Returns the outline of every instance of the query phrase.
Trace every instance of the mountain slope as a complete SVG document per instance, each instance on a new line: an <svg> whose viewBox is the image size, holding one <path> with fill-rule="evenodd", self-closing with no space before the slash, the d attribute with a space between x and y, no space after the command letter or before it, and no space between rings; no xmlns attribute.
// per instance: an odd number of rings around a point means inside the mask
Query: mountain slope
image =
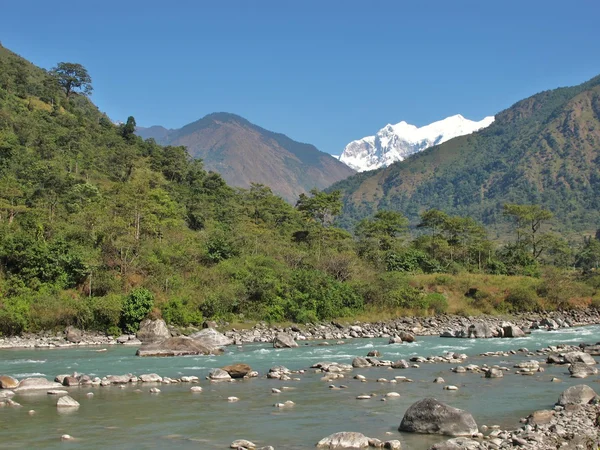
<svg viewBox="0 0 600 450"><path fill-rule="evenodd" d="M271 187L273 191L289 201L294 202L301 193L307 192L314 187L323 189L335 182L352 175L354 171L328 154L320 151L311 145L297 142L282 134L271 132L253 124L239 116L227 113L214 113L179 129L170 131L157 127L139 130L138 134L143 137L151 137L150 132L154 133L152 137L157 136L164 130L169 132L155 140L162 144L186 146L191 156L203 159L205 168L220 173L228 183L235 186L247 188L253 183L259 183Z"/></svg>
<svg viewBox="0 0 600 450"><path fill-rule="evenodd" d="M358 175L331 186L344 191L345 207L343 221L347 224L380 208L387 208L402 211L414 220L424 209L437 208L456 214L469 215L491 224L501 219L502 204L508 202L541 204L555 213L557 224L564 229L595 229L600 218L600 76L578 86L543 92L521 101L496 116L496 120L490 127L470 135L459 137L415 155L408 159L384 169Z"/></svg>
<svg viewBox="0 0 600 450"><path fill-rule="evenodd" d="M366 171L388 166L394 162L401 161L410 156L434 145L438 145L458 136L469 134L489 126L494 120L493 116L487 117L478 122L469 120L460 115L455 115L419 128L403 121L395 125L388 124L374 136L370 136L348 143L339 159L357 171Z"/></svg>

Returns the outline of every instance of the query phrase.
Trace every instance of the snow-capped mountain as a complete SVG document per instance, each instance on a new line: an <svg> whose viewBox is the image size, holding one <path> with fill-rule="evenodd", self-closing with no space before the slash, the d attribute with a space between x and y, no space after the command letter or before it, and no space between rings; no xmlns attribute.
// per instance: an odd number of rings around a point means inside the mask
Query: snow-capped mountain
<svg viewBox="0 0 600 450"><path fill-rule="evenodd" d="M394 125L388 124L374 136L368 136L359 140L353 141L346 146L339 160L360 172L380 168L402 160L411 155L432 146L437 145L459 136L466 135L487 127L495 120L493 116L486 117L478 122L469 120L460 115L455 115L419 128L404 121Z"/></svg>

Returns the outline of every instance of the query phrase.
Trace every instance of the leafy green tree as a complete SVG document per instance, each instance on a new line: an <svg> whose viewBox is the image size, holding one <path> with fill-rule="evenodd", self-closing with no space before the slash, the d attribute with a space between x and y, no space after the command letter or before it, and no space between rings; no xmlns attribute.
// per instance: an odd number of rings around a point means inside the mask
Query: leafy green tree
<svg viewBox="0 0 600 450"><path fill-rule="evenodd" d="M150 291L144 288L137 288L132 290L123 303L121 314L121 328L130 333L135 333L139 328L139 324L148 314L151 311L154 304L154 296Z"/></svg>
<svg viewBox="0 0 600 450"><path fill-rule="evenodd" d="M56 78L58 83L65 92L67 99L75 92L79 92L89 96L93 92L92 80L85 67L78 63L60 62L53 68L52 68L50 73Z"/></svg>
<svg viewBox="0 0 600 450"><path fill-rule="evenodd" d="M516 240L517 244L524 242L529 248L534 259L537 260L547 247L548 241L548 235L540 232L542 225L553 217L552 213L538 205L504 204L504 215L513 219L515 223Z"/></svg>
<svg viewBox="0 0 600 450"><path fill-rule="evenodd" d="M309 220L315 221L322 226L326 227L331 225L336 217L342 211L341 191L335 191L328 193L319 190L315 188L310 191L310 197L305 194L301 194L296 204L296 208Z"/></svg>
<svg viewBox="0 0 600 450"><path fill-rule="evenodd" d="M408 219L398 212L385 210L380 210L374 215L373 219L364 219L358 223L355 230L356 234L363 239L373 239L377 240L380 250L391 250L394 241L407 231L408 223Z"/></svg>
<svg viewBox="0 0 600 450"><path fill-rule="evenodd" d="M126 123L121 126L121 133L123 137L127 140L130 140L135 137L136 123L135 119L133 116L129 116L127 119Z"/></svg>

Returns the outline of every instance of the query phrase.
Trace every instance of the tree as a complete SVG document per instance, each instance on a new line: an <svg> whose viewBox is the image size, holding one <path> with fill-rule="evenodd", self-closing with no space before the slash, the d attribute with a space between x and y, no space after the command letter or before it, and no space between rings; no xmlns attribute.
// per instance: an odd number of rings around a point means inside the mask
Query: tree
<svg viewBox="0 0 600 450"><path fill-rule="evenodd" d="M516 240L518 245L522 240L529 246L533 258L537 260L546 247L545 243L548 239L548 234L540 234L540 229L544 223L554 216L549 210L544 209L537 205L504 204L504 215L512 217L516 225Z"/></svg>
<svg viewBox="0 0 600 450"><path fill-rule="evenodd" d="M57 79L58 83L65 92L67 99L69 99L72 93L78 91L86 95L90 95L93 90L93 88L91 84L92 80L86 69L81 64L64 62L59 62L56 67L52 68L50 73Z"/></svg>
<svg viewBox="0 0 600 450"><path fill-rule="evenodd" d="M388 250L392 247L392 243L403 233L407 231L408 219L398 212L385 210L379 210L372 219L363 219L357 226L355 231L358 236L364 239L376 239L380 250Z"/></svg>
<svg viewBox="0 0 600 450"><path fill-rule="evenodd" d="M136 128L136 122L134 117L133 116L129 116L127 120L126 124L122 125L121 128L121 133L124 138L128 140L130 140L134 135Z"/></svg>
<svg viewBox="0 0 600 450"><path fill-rule="evenodd" d="M296 208L308 219L316 222L325 227L331 225L334 219L342 210L341 193L338 189L328 194L315 188L310 191L311 197L309 197L305 194L301 194L296 204Z"/></svg>

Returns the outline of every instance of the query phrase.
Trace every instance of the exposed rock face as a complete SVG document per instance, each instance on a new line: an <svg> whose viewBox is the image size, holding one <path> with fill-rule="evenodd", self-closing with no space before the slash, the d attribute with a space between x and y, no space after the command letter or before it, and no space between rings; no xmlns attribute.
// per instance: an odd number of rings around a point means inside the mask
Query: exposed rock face
<svg viewBox="0 0 600 450"><path fill-rule="evenodd" d="M336 449L361 449L369 447L369 439L361 433L353 432L338 432L320 440L317 444L317 448Z"/></svg>
<svg viewBox="0 0 600 450"><path fill-rule="evenodd" d="M433 398L426 398L411 405L406 412L399 427L399 431L405 431L432 434L439 434L453 436L470 436L478 432L478 428L471 414L463 410L457 409L443 403Z"/></svg>
<svg viewBox="0 0 600 450"><path fill-rule="evenodd" d="M146 343L162 341L171 337L171 333L170 333L164 320L160 319L153 320L149 319L145 319L140 323L140 327L138 332L136 336L142 343Z"/></svg>
<svg viewBox="0 0 600 450"><path fill-rule="evenodd" d="M571 405L583 405L587 404L596 397L596 393L593 389L586 385L575 385L577 386L572 386L565 390L559 397L558 404L562 406Z"/></svg>
<svg viewBox="0 0 600 450"><path fill-rule="evenodd" d="M150 343L142 346L137 351L136 356L172 356L197 355L220 354L222 351L218 349L208 348L199 343L195 340L188 337L181 336L177 337L172 337L159 342Z"/></svg>
<svg viewBox="0 0 600 450"><path fill-rule="evenodd" d="M291 348L298 347L298 345L295 341L292 336L286 333L280 332L275 337L273 341L273 348Z"/></svg>
<svg viewBox="0 0 600 450"><path fill-rule="evenodd" d="M0 376L0 389L12 389L17 388L19 384L18 380L12 377L8 376L4 375L6 376Z"/></svg>
<svg viewBox="0 0 600 450"><path fill-rule="evenodd" d="M241 363L237 363L239 364L234 364L223 367L222 370L228 373L231 378L242 378L252 371L251 367L249 365Z"/></svg>
<svg viewBox="0 0 600 450"><path fill-rule="evenodd" d="M230 338L219 332L213 328L206 328L202 330L189 336L202 346L211 349L219 349L228 345L232 345L234 341Z"/></svg>

